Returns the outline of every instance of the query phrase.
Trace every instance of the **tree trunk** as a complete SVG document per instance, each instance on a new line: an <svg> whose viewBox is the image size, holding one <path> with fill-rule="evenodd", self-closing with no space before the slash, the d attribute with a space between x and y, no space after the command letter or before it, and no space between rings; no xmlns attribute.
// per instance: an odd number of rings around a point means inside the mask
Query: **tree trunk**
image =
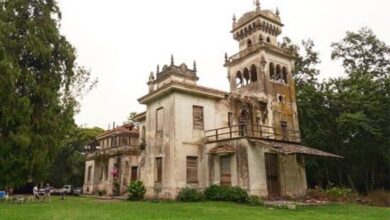
<svg viewBox="0 0 390 220"><path fill-rule="evenodd" d="M347 174L347 179L349 183L350 186L354 192L357 192L357 190L354 183L351 175L349 174Z"/></svg>

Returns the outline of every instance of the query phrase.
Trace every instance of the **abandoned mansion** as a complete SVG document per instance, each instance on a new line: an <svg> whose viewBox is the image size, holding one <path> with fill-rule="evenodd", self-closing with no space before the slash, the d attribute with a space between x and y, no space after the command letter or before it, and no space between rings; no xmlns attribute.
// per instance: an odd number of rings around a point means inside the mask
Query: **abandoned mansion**
<svg viewBox="0 0 390 220"><path fill-rule="evenodd" d="M286 196L295 197L305 194L307 188L305 168L305 156L340 157L333 154L302 146L299 128L294 81L292 73L294 69L294 57L291 51L280 47L277 38L281 33L283 25L279 13L261 9L259 1L256 1L256 8L238 19L234 17L231 32L239 47L239 52L232 56L225 56L225 65L230 87L230 92L199 86L196 65L190 69L186 64L176 65L172 56L170 65L165 65L155 73L151 73L147 83L149 92L137 100L146 107L146 111L135 116L135 123L114 127L97 137L95 151L86 154L84 193L94 194L99 192L124 194L130 181L141 180L147 189L146 197L174 199L182 188L188 187L201 190L212 185L240 186L250 194L265 197L281 197Z"/></svg>

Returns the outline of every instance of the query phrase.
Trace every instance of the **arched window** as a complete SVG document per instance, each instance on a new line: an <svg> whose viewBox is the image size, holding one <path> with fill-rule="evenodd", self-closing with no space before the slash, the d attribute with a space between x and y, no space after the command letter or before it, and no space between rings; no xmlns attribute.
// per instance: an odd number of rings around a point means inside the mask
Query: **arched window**
<svg viewBox="0 0 390 220"><path fill-rule="evenodd" d="M285 84L288 84L288 79L287 74L288 76L287 69L286 67L283 67L282 72L283 76L283 80Z"/></svg>
<svg viewBox="0 0 390 220"><path fill-rule="evenodd" d="M249 72L248 68L245 68L243 72L243 76L245 83L245 85L248 85L250 83L250 79Z"/></svg>
<svg viewBox="0 0 390 220"><path fill-rule="evenodd" d="M263 42L264 38L263 39L263 35L260 34L259 39L260 42Z"/></svg>
<svg viewBox="0 0 390 220"><path fill-rule="evenodd" d="M277 82L280 82L281 84L282 80L282 70L280 65L277 65L276 68L276 78Z"/></svg>
<svg viewBox="0 0 390 220"><path fill-rule="evenodd" d="M252 45L252 41L249 39L248 38L247 44L247 48L250 48Z"/></svg>
<svg viewBox="0 0 390 220"><path fill-rule="evenodd" d="M243 85L243 80L242 75L240 71L239 70L236 74L236 84L237 88L241 88Z"/></svg>
<svg viewBox="0 0 390 220"><path fill-rule="evenodd" d="M251 82L256 82L257 80L257 67L254 65L252 65L250 70Z"/></svg>
<svg viewBox="0 0 390 220"><path fill-rule="evenodd" d="M271 61L269 68L269 72L270 78L271 80L275 80L276 79L275 72L275 67L273 63Z"/></svg>
<svg viewBox="0 0 390 220"><path fill-rule="evenodd" d="M267 37L267 42L270 43L271 43L271 41L270 37Z"/></svg>

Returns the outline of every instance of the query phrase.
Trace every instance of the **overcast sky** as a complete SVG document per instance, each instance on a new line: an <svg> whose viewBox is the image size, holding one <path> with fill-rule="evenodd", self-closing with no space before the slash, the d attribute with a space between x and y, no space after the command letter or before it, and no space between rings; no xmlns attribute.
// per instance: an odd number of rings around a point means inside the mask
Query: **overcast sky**
<svg viewBox="0 0 390 220"><path fill-rule="evenodd" d="M76 117L76 122L80 125L91 127L98 126L106 129L108 125L114 121L118 124L123 123L131 111L142 112L145 108L136 100L147 93L146 82L151 71L156 71L157 63L161 66L170 62L170 55L174 54L176 64L186 63L191 67L194 60L197 61L199 84L206 86L228 91L227 71L223 66L225 52L232 55L238 52L238 45L232 38L230 33L233 13L239 18L243 13L254 9L252 0L142 0L138 1L120 0L58 0L62 13L62 32L78 51L78 64L86 67L99 81L97 87L85 96L81 102L81 111ZM380 39L390 45L390 0L261 0L262 9L280 10L282 21L285 25L282 36L288 36L297 43L304 39L313 39L321 56L322 63L319 67L323 78L339 76L343 73L339 63L330 60L331 43L341 40L347 31L356 31L363 27L370 27Z"/></svg>

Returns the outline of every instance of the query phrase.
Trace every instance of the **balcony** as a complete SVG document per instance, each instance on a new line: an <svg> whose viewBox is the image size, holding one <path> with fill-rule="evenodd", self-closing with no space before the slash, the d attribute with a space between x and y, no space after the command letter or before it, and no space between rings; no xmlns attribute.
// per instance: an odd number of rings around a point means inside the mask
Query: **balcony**
<svg viewBox="0 0 390 220"><path fill-rule="evenodd" d="M226 58L225 62L225 66L228 66L254 53L261 49L266 49L278 54L280 54L286 56L293 57L293 51L292 51L288 49L273 45L271 43L263 42L264 41L254 44L251 46L228 58Z"/></svg>
<svg viewBox="0 0 390 220"><path fill-rule="evenodd" d="M301 139L300 130L289 130L285 128L279 127L273 127L255 124L238 124L240 125L235 125L228 127L224 127L205 131L205 142L210 143L229 140L244 138L248 138L268 140L295 143L300 143Z"/></svg>
<svg viewBox="0 0 390 220"><path fill-rule="evenodd" d="M124 154L133 155L139 155L140 153L140 146L138 145L122 145L118 146L107 148L100 149L93 152L87 153L86 158L89 159L93 159L99 157L108 157L120 155Z"/></svg>

